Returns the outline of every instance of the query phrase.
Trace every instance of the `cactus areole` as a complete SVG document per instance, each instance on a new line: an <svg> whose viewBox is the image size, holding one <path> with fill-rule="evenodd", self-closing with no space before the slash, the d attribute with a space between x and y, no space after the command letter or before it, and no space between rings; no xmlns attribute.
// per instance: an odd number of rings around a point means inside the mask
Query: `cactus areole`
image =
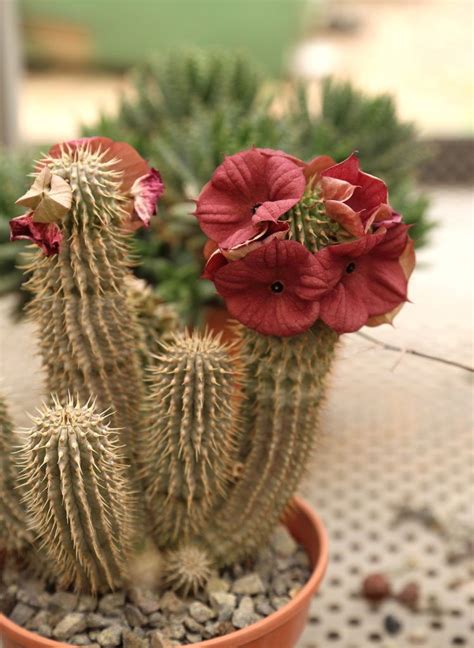
<svg viewBox="0 0 474 648"><path fill-rule="evenodd" d="M407 283L414 266L413 245L401 216L391 208L385 182L363 172L354 153L340 164L323 155L305 163L281 151L254 148L225 158L197 198L195 215L208 238L203 276L212 280L236 323L234 344L226 344L217 333L180 330L176 314L131 277L131 235L139 227L149 227L164 187L161 177L130 145L98 137L57 144L36 164L32 187L17 201L27 212L11 221L11 240L27 238L34 244L27 265L27 288L34 294L29 313L35 325L45 374L45 404L34 417L32 427L17 436L0 399L0 549L18 550L43 560L49 579L78 592L107 593L131 584L135 562L152 547L162 568L156 587L172 588L184 595L197 594L215 570L254 555L265 543L288 507L306 470L315 441L319 411L340 334L391 321L407 300Z"/></svg>

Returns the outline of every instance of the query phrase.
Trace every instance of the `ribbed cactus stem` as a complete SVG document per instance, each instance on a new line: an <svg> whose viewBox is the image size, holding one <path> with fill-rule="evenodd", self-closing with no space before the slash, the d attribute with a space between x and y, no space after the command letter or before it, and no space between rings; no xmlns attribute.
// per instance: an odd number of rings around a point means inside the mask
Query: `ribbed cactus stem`
<svg viewBox="0 0 474 648"><path fill-rule="evenodd" d="M144 366L149 364L152 356L160 353L160 343L172 339L175 332L179 327L179 317L176 309L173 305L164 303L160 298L155 290L143 280L131 276L127 282L128 291L130 303L134 308L138 319L140 336L139 343L140 352Z"/></svg>
<svg viewBox="0 0 474 648"><path fill-rule="evenodd" d="M78 591L99 591L117 588L122 584L131 551L135 504L126 474L126 467L118 441L117 432L106 424L106 417L89 404L83 406L69 398L63 407L55 397L52 404L42 408L36 416L18 455L25 504L31 526L38 539L41 550L46 554L60 586L71 586Z"/></svg>
<svg viewBox="0 0 474 648"><path fill-rule="evenodd" d="M241 476L224 502L214 513L211 523L205 534L205 543L211 555L221 564L231 563L251 553L265 542L294 494L308 464L317 433L317 420L324 389L325 380L334 356L337 334L320 322L306 333L290 338L267 337L247 329L243 334L242 357L247 359L247 378L244 388L245 443L243 449Z"/></svg>
<svg viewBox="0 0 474 648"><path fill-rule="evenodd" d="M338 242L347 239L347 232L336 222L326 214L326 208L319 189L309 186L305 194L295 207L288 211L282 219L289 222L290 227L289 234L289 238L303 244L309 250L314 253L329 244Z"/></svg>
<svg viewBox="0 0 474 648"><path fill-rule="evenodd" d="M14 461L14 453L19 444L19 440L15 434L12 421L8 413L5 399L0 395L0 549L20 549L32 540L32 533L26 528L25 517L25 511L22 505L18 482L17 470Z"/></svg>
<svg viewBox="0 0 474 648"><path fill-rule="evenodd" d="M59 254L45 257L41 252L34 253L27 270L33 273L27 285L34 297L29 311L37 325L41 353L47 379L48 392L56 394L64 402L70 392L78 395L84 403L94 395L100 409L113 411L113 424L122 429L122 442L133 447L133 435L137 433L143 389L136 316L128 301L124 284L129 272L129 245L121 224L126 216L123 197L120 191L120 174L113 169L113 161L105 161L101 152L94 152L85 144L73 150L65 145L59 158L47 157L44 161L54 174L68 181L72 190L72 206L59 224L63 237Z"/></svg>
<svg viewBox="0 0 474 648"><path fill-rule="evenodd" d="M240 377L231 356L231 348L209 333L178 333L171 342L163 344L152 371L148 401L149 411L145 427L148 436L143 463L147 501L152 518L152 533L159 548L185 543L193 535L201 533L216 503L226 493L232 479L233 469L237 456L238 417L235 390Z"/></svg>

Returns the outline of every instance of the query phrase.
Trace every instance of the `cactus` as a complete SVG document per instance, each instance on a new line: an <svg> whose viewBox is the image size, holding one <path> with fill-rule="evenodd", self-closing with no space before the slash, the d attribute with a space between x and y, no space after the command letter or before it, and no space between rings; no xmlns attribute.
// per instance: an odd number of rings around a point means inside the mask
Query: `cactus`
<svg viewBox="0 0 474 648"><path fill-rule="evenodd" d="M193 545L186 545L182 547L168 552L165 558L166 562L164 572L164 582L170 588L187 596L190 594L196 595L200 589L204 588L212 573L211 562L206 552L200 547Z"/></svg>
<svg viewBox="0 0 474 648"><path fill-rule="evenodd" d="M171 305L163 302L155 291L143 280L131 276L127 283L129 287L129 299L131 304L135 309L140 327L140 335L139 346L143 364L146 366L150 361L151 356L160 353L160 342L172 339L173 335L179 324L179 318L176 309Z"/></svg>
<svg viewBox="0 0 474 648"><path fill-rule="evenodd" d="M242 357L247 358L243 405L244 437L247 443L242 444L242 471L239 479L230 493L213 514L212 522L205 530L205 545L218 564L228 564L250 554L265 542L291 499L304 473L313 448L321 400L323 396L326 376L333 360L338 335L319 322L307 332L291 338L267 337L246 329L243 335Z"/></svg>
<svg viewBox="0 0 474 648"><path fill-rule="evenodd" d="M233 468L237 455L238 430L237 403L235 396L239 375L231 356L232 348L210 333L185 333L177 333L172 341L163 344L152 371L148 401L149 409L145 426L149 435L143 465L148 507L152 514L152 532L158 547L166 547L184 543L193 535L199 535L207 524L216 502L226 493L232 478Z"/></svg>
<svg viewBox="0 0 474 648"><path fill-rule="evenodd" d="M139 335L135 313L129 304L123 286L129 272L129 247L123 225L127 217L126 201L121 182L122 175L105 149L93 150L87 141L74 147L63 145L53 158L51 154L41 161L53 174L68 182L72 191L72 207L58 223L62 238L59 253L48 257L38 252L33 253L27 269L32 275L26 286L34 295L29 311L37 326L41 353L47 380L47 392L56 394L64 402L70 393L77 394L84 403L93 395L102 411L111 410L114 426L122 429L122 442L129 450L129 461L133 458L134 441L139 425L139 415L143 391L142 376L137 342Z"/></svg>
<svg viewBox="0 0 474 648"><path fill-rule="evenodd" d="M91 402L82 406L70 397L63 406L55 396L51 406L44 406L33 419L33 425L19 451L17 460L20 472L20 481L25 492L24 502L32 528L38 539L41 549L55 567L57 583L62 587L72 586L78 591L95 592L119 587L123 582L132 548L134 499L126 477L126 465L119 451L117 431L108 426L105 414L99 414Z"/></svg>
<svg viewBox="0 0 474 648"><path fill-rule="evenodd" d="M13 453L19 444L19 440L15 434L12 422L9 416L5 400L0 395L0 520L0 549L15 550L21 549L33 539L25 523L25 512L23 507L17 481L17 476L12 459Z"/></svg>

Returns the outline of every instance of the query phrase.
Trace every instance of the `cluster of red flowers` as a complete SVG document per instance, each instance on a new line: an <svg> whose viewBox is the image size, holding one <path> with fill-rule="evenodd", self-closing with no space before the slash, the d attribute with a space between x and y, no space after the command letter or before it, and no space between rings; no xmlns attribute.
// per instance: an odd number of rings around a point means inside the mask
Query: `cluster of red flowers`
<svg viewBox="0 0 474 648"><path fill-rule="evenodd" d="M102 137L91 137L78 139L55 145L50 149L44 161L40 162L37 169L38 173L47 163L48 159L60 158L64 150L71 156L78 156L80 152L86 150L92 155L98 155L104 163L110 163L109 169L120 173L120 190L125 199L123 206L128 214L124 227L128 230L134 230L144 226L148 228L152 214L156 214L157 202L164 190L164 185L158 172L149 166L145 160L129 144ZM33 207L25 214L10 221L11 240L27 239L38 245L47 256L58 254L62 240L62 231L57 222L45 222ZM28 203L20 200L20 204Z"/></svg>
<svg viewBox="0 0 474 648"><path fill-rule="evenodd" d="M361 171L355 154L338 164L326 156L319 156L307 164L280 151L265 149L251 149L226 158L199 196L195 213L204 232L210 239L206 247L207 263L203 277L213 280L231 315L247 326L267 335L288 336L304 332L319 318L338 333L356 331L364 325L390 322L407 299L407 282L415 263L413 245L408 235L408 226L401 222L401 216L390 207L386 185L382 180ZM342 241L333 242L314 253L290 236L291 209L299 203L308 189L314 192L329 222L337 223L343 233Z"/></svg>

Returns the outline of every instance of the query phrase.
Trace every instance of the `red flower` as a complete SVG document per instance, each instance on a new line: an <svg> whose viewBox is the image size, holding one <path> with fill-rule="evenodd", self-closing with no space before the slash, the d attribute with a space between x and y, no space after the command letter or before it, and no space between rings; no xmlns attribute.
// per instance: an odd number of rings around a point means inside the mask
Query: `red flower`
<svg viewBox="0 0 474 648"><path fill-rule="evenodd" d="M319 298L328 289L323 277L318 276L316 259L302 244L293 241L275 239L268 243L249 253L242 259L231 262L217 270L214 277L216 288L225 301L230 314L245 325L265 335L290 336L306 331L316 320L319 314Z"/></svg>
<svg viewBox="0 0 474 648"><path fill-rule="evenodd" d="M205 246L204 253L207 262L201 278L213 280L214 273L221 267L229 262L244 258L250 252L270 242L274 239L282 239L286 238L289 228L289 224L285 222L278 222L274 223L265 224L265 229L257 236L253 239L231 248L227 250L221 250L214 241L208 241Z"/></svg>
<svg viewBox="0 0 474 648"><path fill-rule="evenodd" d="M59 253L60 245L62 241L62 234L59 228L55 223L33 222L33 211L28 213L10 220L10 241L21 240L30 240L41 248L46 256L51 256Z"/></svg>
<svg viewBox="0 0 474 648"><path fill-rule="evenodd" d="M371 317L386 314L407 300L407 277L401 264L400 259L409 241L406 225L398 224L388 230L380 228L373 234L368 234L352 242L329 246L316 253L317 272L329 286L329 291L322 297L320 316L325 323L339 333L353 332L365 325Z"/></svg>
<svg viewBox="0 0 474 648"><path fill-rule="evenodd" d="M137 179L132 186L130 192L134 200L134 209L132 215L132 228L135 229L143 225L148 228L150 222L151 216L157 214L157 202L164 190L164 185L159 172L152 168L148 174Z"/></svg>
<svg viewBox="0 0 474 648"><path fill-rule="evenodd" d="M388 202L388 195L387 186L382 180L360 170L359 161L356 155L352 154L349 158L340 163L328 168L321 173L321 184L325 201L326 210L329 216L339 223L353 235L359 237L363 235L373 223L380 225L390 226L401 221L401 216L392 210Z"/></svg>
<svg viewBox="0 0 474 648"><path fill-rule="evenodd" d="M303 195L305 187L305 179L302 166L277 150L273 156L268 150L251 149L226 158L222 164L218 167L210 181L203 189L197 202L196 215L203 231L222 248L228 249L252 240L261 234L267 223L274 223L300 200Z"/></svg>
<svg viewBox="0 0 474 648"><path fill-rule="evenodd" d="M103 152L103 161L116 161L110 168L121 173L121 189L130 199L128 210L130 215L129 229L136 229L142 225L148 226L152 215L156 214L156 205L164 190L164 185L158 171L150 167L132 146L124 142L116 142L106 137L92 137L73 140L53 146L48 153L51 158L59 158L64 150L71 155L80 149L88 150L92 153Z"/></svg>

